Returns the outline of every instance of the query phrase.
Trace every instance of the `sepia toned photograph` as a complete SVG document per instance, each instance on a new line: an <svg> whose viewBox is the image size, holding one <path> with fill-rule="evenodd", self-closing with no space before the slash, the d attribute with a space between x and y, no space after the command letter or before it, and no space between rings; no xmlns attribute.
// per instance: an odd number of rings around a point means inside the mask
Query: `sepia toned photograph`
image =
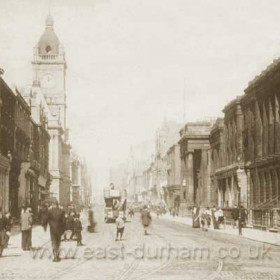
<svg viewBox="0 0 280 280"><path fill-rule="evenodd" d="M0 0L0 280L248 280L280 280L280 1L273 0Z"/></svg>

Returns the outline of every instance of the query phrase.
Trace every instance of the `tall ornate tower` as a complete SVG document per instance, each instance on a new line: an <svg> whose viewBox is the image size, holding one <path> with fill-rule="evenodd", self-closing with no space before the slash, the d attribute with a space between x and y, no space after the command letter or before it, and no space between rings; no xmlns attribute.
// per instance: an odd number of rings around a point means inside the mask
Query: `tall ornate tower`
<svg viewBox="0 0 280 280"><path fill-rule="evenodd" d="M54 22L52 16L48 15L46 19L46 25L45 30L38 43L34 48L33 71L33 83L40 83L41 90L45 97L50 109L51 113L58 121L61 125L62 129L65 130L67 125L66 120L66 94L65 79L67 66L65 58L65 53L63 47L54 31Z"/></svg>
<svg viewBox="0 0 280 280"><path fill-rule="evenodd" d="M54 22L52 16L48 14L45 24L45 30L39 41L34 48L34 54L32 63L33 67L33 87L39 87L41 92L45 99L48 107L48 131L51 137L49 145L49 168L52 178L50 188L51 196L56 198L63 206L70 202L70 190L71 186L70 177L70 150L71 148L68 142L68 135L66 109L66 86L65 79L67 66L65 58L65 52L57 36L54 31Z"/></svg>

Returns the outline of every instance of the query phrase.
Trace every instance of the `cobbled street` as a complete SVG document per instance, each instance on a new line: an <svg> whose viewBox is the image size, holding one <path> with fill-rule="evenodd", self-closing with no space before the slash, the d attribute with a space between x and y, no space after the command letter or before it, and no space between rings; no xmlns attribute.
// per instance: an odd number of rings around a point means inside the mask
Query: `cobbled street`
<svg viewBox="0 0 280 280"><path fill-rule="evenodd" d="M1 276L2 280L31 279L66 280L79 279L106 279L119 280L164 279L169 280L178 279L182 280L195 279L227 279L280 279L280 247L268 245L215 231L204 232L199 229L195 229L168 219L163 216L159 218L153 217L153 221L149 229L149 235L144 236L140 218L138 214L126 222L124 240L115 242L115 224L111 223L107 224L103 222L102 208L98 210L98 233L89 233L83 230L83 247L77 247L75 241L62 242L61 255L62 261L54 264L51 260L51 249L48 232L44 232L40 226L33 229L33 245L35 249L31 252L23 252L20 247L20 234L11 237L9 248L4 251L4 255L0 262Z"/></svg>

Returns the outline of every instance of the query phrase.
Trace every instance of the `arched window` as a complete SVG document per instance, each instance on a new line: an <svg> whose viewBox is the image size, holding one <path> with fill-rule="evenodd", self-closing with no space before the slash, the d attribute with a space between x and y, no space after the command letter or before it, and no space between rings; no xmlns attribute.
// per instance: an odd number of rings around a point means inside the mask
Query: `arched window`
<svg viewBox="0 0 280 280"><path fill-rule="evenodd" d="M51 53L52 49L51 50L51 46L47 45L49 46L46 46L46 50L45 48L47 54Z"/></svg>

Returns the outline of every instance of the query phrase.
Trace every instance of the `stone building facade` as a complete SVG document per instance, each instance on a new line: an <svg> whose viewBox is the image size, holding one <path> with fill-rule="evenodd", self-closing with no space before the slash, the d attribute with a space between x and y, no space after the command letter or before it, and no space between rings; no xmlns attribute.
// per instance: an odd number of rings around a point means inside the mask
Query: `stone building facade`
<svg viewBox="0 0 280 280"><path fill-rule="evenodd" d="M22 164L21 180L23 187L21 187L21 205L31 205L35 213L37 212L39 204L49 198L50 193L49 189L51 178L49 171L49 146L50 136L48 132L48 108L44 97L38 84L39 83L34 82L32 87L26 87L23 93L26 102L30 105L32 121L32 129L31 133L32 139L32 153L27 161ZM25 174L27 171L29 175L25 179Z"/></svg>
<svg viewBox="0 0 280 280"><path fill-rule="evenodd" d="M0 205L2 208L2 212L10 210L10 200L9 179L10 169L11 171L12 152L14 147L13 142L15 126L14 119L14 108L15 100L12 92L3 79L0 76L0 122L1 126L0 133Z"/></svg>
<svg viewBox="0 0 280 280"><path fill-rule="evenodd" d="M151 204L151 198L152 184L152 168L150 165L148 168L143 171L143 190L142 194L143 202L144 204L149 205Z"/></svg>
<svg viewBox="0 0 280 280"><path fill-rule="evenodd" d="M166 203L169 195L168 186L168 180L167 163L168 151L171 146L179 140L179 134L178 132L181 126L182 125L178 123L173 121L164 120L160 128L157 130L155 138L155 146L153 163L152 167L153 181L153 195L154 199L152 201L153 204Z"/></svg>
<svg viewBox="0 0 280 280"><path fill-rule="evenodd" d="M47 174L48 166L48 156L45 157L48 147L48 134L46 128L35 123L31 114L31 108L17 88L11 89L0 77L1 111L1 117L0 121L1 125L0 138L1 165L0 174L1 179L0 198L3 211L10 211L14 217L18 217L22 206L31 206L36 215L40 198L40 189L38 183L39 174Z"/></svg>
<svg viewBox="0 0 280 280"><path fill-rule="evenodd" d="M242 135L243 131L243 115L240 102L241 97L237 97L226 106L223 111L224 113L224 120L218 119L211 131L210 137L211 153L211 176L212 192L216 199L217 205L223 208L232 208L236 205L242 205L247 208L247 176L244 164L244 159ZM212 203L216 202L213 198Z"/></svg>
<svg viewBox="0 0 280 280"><path fill-rule="evenodd" d="M217 205L218 203L218 193L219 189L218 180L216 174L216 170L220 170L223 166L224 160L224 121L222 118L218 118L212 128L210 134L210 139L209 137L210 142L211 158L210 177L211 181L211 186L210 201L212 206Z"/></svg>
<svg viewBox="0 0 280 280"><path fill-rule="evenodd" d="M90 177L88 173L86 162L78 157L76 154L72 153L71 156L71 179L72 183L71 192L71 203L77 206L82 207L89 207L92 201L91 199L92 197L91 182Z"/></svg>
<svg viewBox="0 0 280 280"><path fill-rule="evenodd" d="M179 211L180 203L180 199L182 195L181 180L181 166L180 149L180 145L178 144L174 144L167 152L167 198L165 199L169 208L175 208L176 213L177 212Z"/></svg>
<svg viewBox="0 0 280 280"><path fill-rule="evenodd" d="M181 203L182 212L192 207L196 204L203 206L209 206L211 201L210 196L211 191L210 180L210 144L209 140L210 132L212 126L212 122L199 122L195 123L187 123L180 131L180 136L181 138L179 142L180 146L181 164L181 179L182 181Z"/></svg>
<svg viewBox="0 0 280 280"><path fill-rule="evenodd" d="M280 115L279 111L280 93L280 83L279 79L280 67L280 60L278 59L249 84L241 101L242 109L244 116L244 129L243 133L244 153L248 178L249 193L248 202L250 206L252 221L254 226L263 228L280 227L280 198L280 137Z"/></svg>

